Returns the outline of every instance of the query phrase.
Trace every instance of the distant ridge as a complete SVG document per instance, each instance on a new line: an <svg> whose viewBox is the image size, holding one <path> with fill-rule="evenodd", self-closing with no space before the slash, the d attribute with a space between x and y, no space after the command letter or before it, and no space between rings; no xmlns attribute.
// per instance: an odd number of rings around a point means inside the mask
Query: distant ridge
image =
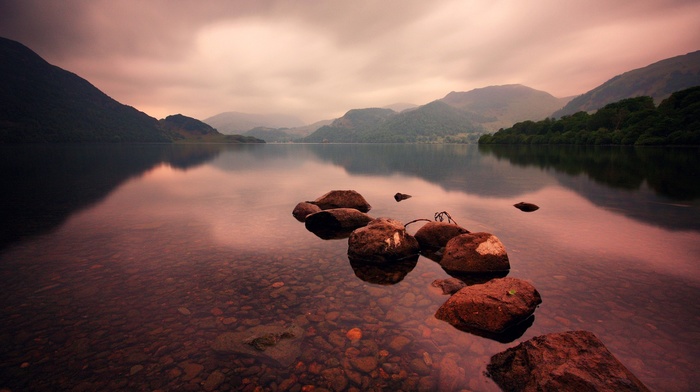
<svg viewBox="0 0 700 392"><path fill-rule="evenodd" d="M173 136L160 128L157 120L134 108L120 103L105 94L84 79L72 73L50 64L21 43L0 37L0 142L170 142Z"/></svg>
<svg viewBox="0 0 700 392"><path fill-rule="evenodd" d="M245 113L232 111L230 112L223 112L205 119L203 121L224 134L244 133L254 128L262 127L267 128L293 128L305 125L298 117L282 114L263 114Z"/></svg>
<svg viewBox="0 0 700 392"><path fill-rule="evenodd" d="M483 116L490 119L480 124L489 131L494 131L504 127L509 127L518 122L528 120L536 121L547 118L554 111L563 107L571 98L557 98L546 92L538 90L519 84L512 84L508 85L492 86L474 89L466 92L451 92L440 100L451 106Z"/></svg>
<svg viewBox="0 0 700 392"><path fill-rule="evenodd" d="M656 62L645 67L632 70L616 76L597 87L573 99L560 110L553 112L552 116L556 118L582 111L588 112L599 109L610 103L616 102L623 99L641 96L651 96L657 104L674 92L700 85L700 50L683 55L677 56Z"/></svg>
<svg viewBox="0 0 700 392"><path fill-rule="evenodd" d="M342 117L335 120L329 125L320 127L317 131L301 140L305 142L354 143L420 143L465 142L476 141L479 134L483 133L483 128L476 122L482 118L477 115L460 110L440 101L434 101L425 105L398 113L391 109L377 108L355 109L349 111Z"/></svg>

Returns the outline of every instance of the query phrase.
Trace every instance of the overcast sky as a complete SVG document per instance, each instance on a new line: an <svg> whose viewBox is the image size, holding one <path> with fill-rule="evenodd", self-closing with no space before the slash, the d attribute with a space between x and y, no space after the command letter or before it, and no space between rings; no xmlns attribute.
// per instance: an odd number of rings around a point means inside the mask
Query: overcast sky
<svg viewBox="0 0 700 392"><path fill-rule="evenodd" d="M559 0L467 1L433 0L251 1L97 0L0 0L0 36L20 41L49 62L81 76L112 97L158 118L177 113L202 119L226 111L293 114L308 123L338 117L353 108L380 107L400 102L423 104L443 97L451 91L464 91L494 85L518 83L562 97L581 94L623 72L700 49L700 0Z"/></svg>

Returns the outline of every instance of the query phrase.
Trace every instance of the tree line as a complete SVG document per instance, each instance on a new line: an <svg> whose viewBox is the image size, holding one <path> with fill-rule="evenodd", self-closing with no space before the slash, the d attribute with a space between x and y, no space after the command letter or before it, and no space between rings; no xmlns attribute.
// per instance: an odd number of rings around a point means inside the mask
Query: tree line
<svg viewBox="0 0 700 392"><path fill-rule="evenodd" d="M556 119L549 118L539 121L525 121L514 124L511 128L501 129L495 133L482 135L479 139L479 144L520 144L619 145L700 145L700 85L676 92L656 106L652 98L647 96L630 98L611 103L591 114L582 111Z"/></svg>

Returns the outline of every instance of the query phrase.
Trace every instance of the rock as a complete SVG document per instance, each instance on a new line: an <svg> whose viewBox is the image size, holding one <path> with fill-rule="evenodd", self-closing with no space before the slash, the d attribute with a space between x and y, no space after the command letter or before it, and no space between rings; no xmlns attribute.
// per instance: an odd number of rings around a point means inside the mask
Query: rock
<svg viewBox="0 0 700 392"><path fill-rule="evenodd" d="M342 208L353 208L366 213L371 209L371 205L367 202L361 194L353 190L333 190L318 198L312 202L308 203L314 204L323 210Z"/></svg>
<svg viewBox="0 0 700 392"><path fill-rule="evenodd" d="M367 225L373 218L364 213L352 208L339 208L321 211L306 216L305 223L306 228L318 236L325 239L336 238L345 238L354 230Z"/></svg>
<svg viewBox="0 0 700 392"><path fill-rule="evenodd" d="M322 371L321 372L322 377L330 384L331 388L335 391L342 391L346 389L348 383L348 379L345 376L343 369L339 368L329 368Z"/></svg>
<svg viewBox="0 0 700 392"><path fill-rule="evenodd" d="M292 214L298 221L303 222L305 221L306 216L321 211L321 208L314 204L307 202L300 202L294 207Z"/></svg>
<svg viewBox="0 0 700 392"><path fill-rule="evenodd" d="M535 205L535 204L523 202L519 202L519 203L514 204L514 206L522 211L527 212L531 212L535 211L539 209L539 206Z"/></svg>
<svg viewBox="0 0 700 392"><path fill-rule="evenodd" d="M365 373L369 373L378 367L378 362L376 358L372 356L357 356L359 357L350 358L350 362L354 368L360 371Z"/></svg>
<svg viewBox="0 0 700 392"><path fill-rule="evenodd" d="M399 201L405 200L412 197L411 195L401 193L396 193L394 196L394 200L395 198L396 202L401 202Z"/></svg>
<svg viewBox="0 0 700 392"><path fill-rule="evenodd" d="M454 237L447 243L444 254L439 263L443 269L449 272L462 273L491 273L508 271L510 266L506 249L497 237L489 233L480 232L476 233L462 234Z"/></svg>
<svg viewBox="0 0 700 392"><path fill-rule="evenodd" d="M442 222L428 222L415 232L415 239L419 242L421 249L428 249L432 250L441 248L446 246L449 240L458 235L471 233L468 230L452 223Z"/></svg>
<svg viewBox="0 0 700 392"><path fill-rule="evenodd" d="M461 289L467 286L467 284L461 280L456 278L448 278L446 279L439 279L432 282L431 284L433 287L437 287L441 289L443 294L448 294L452 295Z"/></svg>
<svg viewBox="0 0 700 392"><path fill-rule="evenodd" d="M460 390L460 387L465 383L465 370L458 365L459 358L454 354L448 354L441 360L439 365L438 388L441 391L455 391Z"/></svg>
<svg viewBox="0 0 700 392"><path fill-rule="evenodd" d="M395 353L400 351L404 349L407 345L411 343L410 339L404 336L400 335L399 335L395 337L389 342L389 348Z"/></svg>
<svg viewBox="0 0 700 392"><path fill-rule="evenodd" d="M346 334L346 336L349 340L354 341L360 340L362 337L362 332L360 328L351 328Z"/></svg>
<svg viewBox="0 0 700 392"><path fill-rule="evenodd" d="M288 366L294 362L301 354L301 341L303 337L303 329L293 324L291 327L269 326L257 326L242 332L227 332L217 336L211 347L216 352L220 354L235 354L245 355L264 360L270 360L275 363L284 366Z"/></svg>
<svg viewBox="0 0 700 392"><path fill-rule="evenodd" d="M220 384L224 382L226 378L222 372L218 370L211 373L208 377L203 384L203 389L206 391L212 391L217 390Z"/></svg>
<svg viewBox="0 0 700 392"><path fill-rule="evenodd" d="M504 333L508 329L528 319L542 301L539 293L530 283L514 278L498 278L485 283L469 286L461 289L453 295L437 310L435 317L447 322L456 327L468 330L480 330L496 334Z"/></svg>
<svg viewBox="0 0 700 392"><path fill-rule="evenodd" d="M353 231L348 240L348 255L352 259L375 263L385 263L417 256L419 253L419 245L416 239L406 232L404 225L399 221L389 218L377 218L368 223L366 226Z"/></svg>
<svg viewBox="0 0 700 392"><path fill-rule="evenodd" d="M493 356L487 367L488 376L505 391L617 391L649 391L646 387L615 357L593 333L586 331L569 331L538 336Z"/></svg>

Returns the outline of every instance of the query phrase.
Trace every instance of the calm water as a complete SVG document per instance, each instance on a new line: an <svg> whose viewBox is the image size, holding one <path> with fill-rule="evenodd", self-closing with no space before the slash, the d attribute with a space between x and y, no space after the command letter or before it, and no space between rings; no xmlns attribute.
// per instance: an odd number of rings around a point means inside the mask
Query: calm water
<svg viewBox="0 0 700 392"><path fill-rule="evenodd" d="M700 382L700 157L699 150L588 148L541 149L411 145L96 146L0 147L2 236L0 242L0 390L22 391L283 390L499 390L483 373L491 355L543 333L582 329L594 332L618 358L653 391L692 391ZM531 281L543 296L532 326L516 341L502 343L462 332L432 316L447 298L431 286L432 281L449 277L435 262L423 257L407 268L379 272L349 264L346 240L321 240L290 215L299 201L312 200L332 189L355 189L373 205L370 216L387 216L406 222L445 210L466 229L494 233L506 246L512 267L509 276ZM269 325L302 327L301 350L293 361L282 364L269 359L217 354L211 345L222 333L247 331ZM511 206L520 200L540 205L538 212L524 213ZM346 334L355 327L363 333L360 341L351 341ZM414 196L398 204L392 197L397 191ZM409 226L410 233L421 227L418 222Z"/></svg>

